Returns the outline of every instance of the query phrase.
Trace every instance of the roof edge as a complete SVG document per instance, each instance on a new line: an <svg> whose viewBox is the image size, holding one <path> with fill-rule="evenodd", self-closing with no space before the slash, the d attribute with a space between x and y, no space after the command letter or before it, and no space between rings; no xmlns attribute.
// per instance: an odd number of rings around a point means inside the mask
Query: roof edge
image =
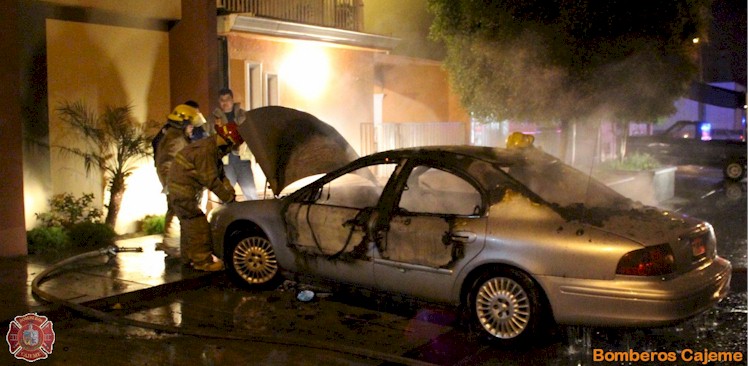
<svg viewBox="0 0 748 366"><path fill-rule="evenodd" d="M251 15L243 14L232 14L218 17L218 33L227 33L232 31L259 34L285 38L316 41L360 47L390 52L401 39L372 34L339 29L256 17Z"/></svg>

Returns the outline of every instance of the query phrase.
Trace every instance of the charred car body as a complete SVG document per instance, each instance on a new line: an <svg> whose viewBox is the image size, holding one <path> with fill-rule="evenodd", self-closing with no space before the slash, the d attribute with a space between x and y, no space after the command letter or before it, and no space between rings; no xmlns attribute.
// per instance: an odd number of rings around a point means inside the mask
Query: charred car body
<svg viewBox="0 0 748 366"><path fill-rule="evenodd" d="M645 136L629 136L627 142L627 150L631 152L647 153L655 157L663 163L677 165L686 165L690 164L717 167L723 170L725 178L732 180L740 180L746 176L746 156L747 152L745 131L719 130L713 130L709 123L694 121L678 121L662 133Z"/></svg>
<svg viewBox="0 0 748 366"><path fill-rule="evenodd" d="M348 162L351 157L348 144L340 145L337 164L325 157L336 169L282 198L228 204L211 212L211 221L217 252L223 254L230 274L243 283L260 287L274 284L287 273L343 284L407 295L434 302L465 305L476 327L498 342L522 342L551 323L610 326L656 326L680 321L706 310L727 294L732 265L718 256L713 228L703 221L639 205L534 147L503 149L467 146L414 148L378 153ZM287 161L264 170L275 193L299 177L295 169L307 170L301 175L315 173L311 163L295 168ZM268 128L267 124L283 126L283 120L318 120L301 112L276 108L255 112L255 128ZM321 143L321 130L308 129L304 139L311 150L335 151L331 144ZM290 156L298 153L285 142L275 148L266 144L269 156L284 151ZM241 131L251 141L250 126ZM250 144L253 151L261 149L260 143ZM276 142L284 141L282 132L278 133Z"/></svg>

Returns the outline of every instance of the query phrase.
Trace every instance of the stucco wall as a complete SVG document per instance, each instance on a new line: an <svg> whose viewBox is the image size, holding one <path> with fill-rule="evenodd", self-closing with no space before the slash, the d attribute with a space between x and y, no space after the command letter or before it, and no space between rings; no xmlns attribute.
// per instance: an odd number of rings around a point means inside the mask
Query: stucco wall
<svg viewBox="0 0 748 366"><path fill-rule="evenodd" d="M450 122L449 87L446 74L439 63L400 59L390 56L379 57L380 61L377 66L378 83L384 96L383 105L383 122L388 123L419 122Z"/></svg>
<svg viewBox="0 0 748 366"><path fill-rule="evenodd" d="M227 34L231 70L229 84L235 94L235 100L244 103L245 90L244 71L235 69L247 62L262 63L263 80L267 74L277 75L279 83L279 105L301 110L312 114L336 128L348 141L355 150L360 152L360 123L372 123L373 113L373 91L374 57L373 51L330 46L320 43L297 41L285 41L268 38L259 38L243 35Z"/></svg>
<svg viewBox="0 0 748 366"><path fill-rule="evenodd" d="M161 31L48 19L46 24L50 126L50 141L51 145L60 144L81 143L60 120L57 110L63 101L81 101L99 113L107 106L131 105L134 119L141 122L150 120L163 121L170 109L168 49L169 43L168 33ZM135 221L150 213L162 213L166 208L152 161L144 159L138 163L139 167L128 182L128 186L115 230L120 233L135 231ZM95 193L98 204L105 201L103 183L97 171L92 171L88 176L79 157L61 154L56 148L51 150L51 194L70 192L77 196L86 193ZM42 207L26 207L26 217L27 227L35 224L34 213L43 212Z"/></svg>

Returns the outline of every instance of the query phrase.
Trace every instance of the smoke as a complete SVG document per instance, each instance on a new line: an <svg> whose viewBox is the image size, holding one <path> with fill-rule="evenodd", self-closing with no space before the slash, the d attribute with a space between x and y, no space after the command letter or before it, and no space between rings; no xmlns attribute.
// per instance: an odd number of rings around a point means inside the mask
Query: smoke
<svg viewBox="0 0 748 366"><path fill-rule="evenodd" d="M466 108L480 118L551 123L559 121L596 122L604 120L646 121L674 113L673 102L685 93L693 71L693 63L682 47L666 44L661 40L624 36L613 39L577 40L565 34L565 29L552 25L541 27L530 27L511 37L490 37L471 34L453 36L449 40L449 52L445 62L453 84L457 87Z"/></svg>

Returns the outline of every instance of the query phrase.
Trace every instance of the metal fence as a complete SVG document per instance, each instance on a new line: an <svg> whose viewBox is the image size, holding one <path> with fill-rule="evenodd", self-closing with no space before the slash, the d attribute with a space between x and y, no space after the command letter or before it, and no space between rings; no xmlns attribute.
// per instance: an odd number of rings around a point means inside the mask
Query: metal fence
<svg viewBox="0 0 748 366"><path fill-rule="evenodd" d="M470 144L478 146L501 147L505 147L507 137L513 132L517 131L530 134L535 137L534 145L541 148L545 151L554 155L560 154L561 140L561 131L559 127L539 127L533 124L529 124L502 122L479 123L475 121L471 123L471 129Z"/></svg>
<svg viewBox="0 0 748 366"><path fill-rule="evenodd" d="M458 122L429 122L427 123L384 123L380 124L366 123L361 124L361 155L367 155L376 152L400 148L423 146L446 145L461 145L468 144L466 124Z"/></svg>
<svg viewBox="0 0 748 366"><path fill-rule="evenodd" d="M363 31L363 0L232 0L217 0L217 8L229 13L250 13L255 16L313 25L356 31Z"/></svg>

